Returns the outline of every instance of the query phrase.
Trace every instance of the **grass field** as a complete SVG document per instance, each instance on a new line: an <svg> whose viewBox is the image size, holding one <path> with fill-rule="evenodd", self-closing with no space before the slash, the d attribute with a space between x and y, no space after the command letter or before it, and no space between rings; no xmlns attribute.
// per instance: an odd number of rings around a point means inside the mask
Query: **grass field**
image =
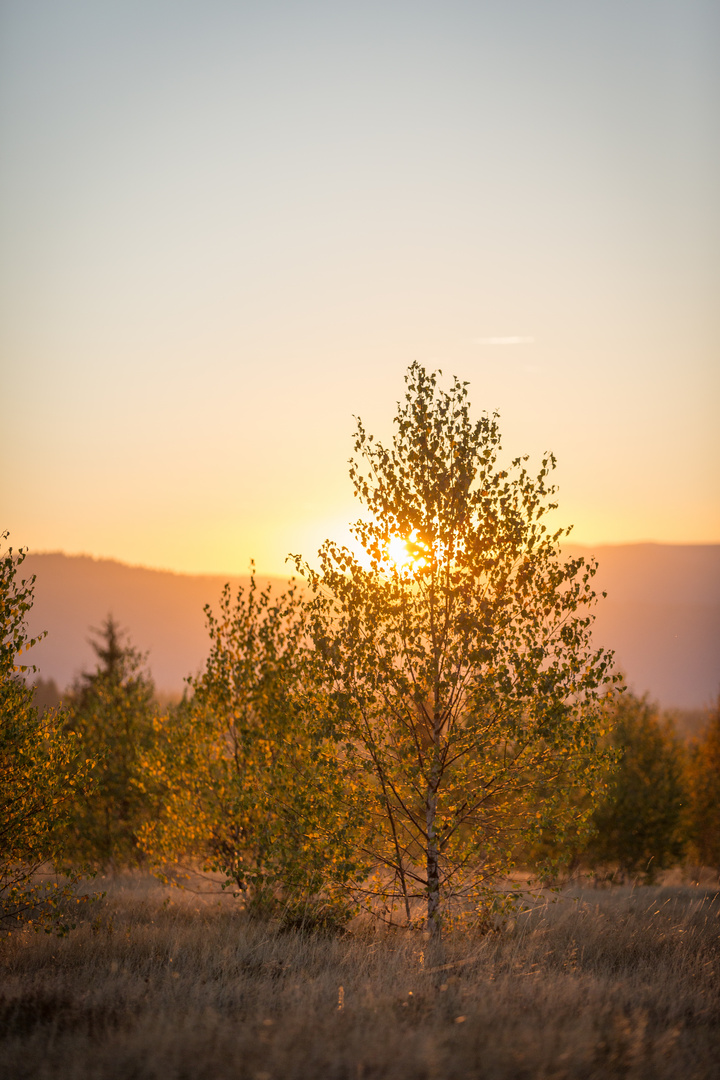
<svg viewBox="0 0 720 1080"><path fill-rule="evenodd" d="M291 1080L312 1077L330 1080L496 1078L715 1078L720 1070L720 892L699 886L576 891L519 917L502 931L483 936L447 935L442 956L431 958L421 933L375 932L364 926L342 937L314 937L247 920L231 904L165 889L138 875L110 881L106 899L82 909L80 926L64 940L26 932L0 944L0 1074L4 1078L122 1078Z"/></svg>

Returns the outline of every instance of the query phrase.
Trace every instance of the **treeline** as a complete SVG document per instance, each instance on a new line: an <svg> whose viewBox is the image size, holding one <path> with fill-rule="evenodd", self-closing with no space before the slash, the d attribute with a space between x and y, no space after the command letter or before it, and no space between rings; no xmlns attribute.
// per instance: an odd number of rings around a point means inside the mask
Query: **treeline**
<svg viewBox="0 0 720 1080"><path fill-rule="evenodd" d="M250 909L304 925L342 922L363 907L389 922L422 923L434 939L451 920L488 925L518 900L511 873L524 866L547 882L578 866L647 878L682 858L718 866L718 715L693 753L687 754L650 704L623 693L611 652L595 646L592 633L596 561L561 553L568 530L550 530L546 517L556 509L552 453L531 473L524 456L503 464L497 414L470 417L466 382L440 390L437 373L412 364L389 447L373 439L358 419L349 477L367 516L351 527L364 559L328 539L318 553L317 570L295 556L304 589L291 584L284 593L226 588L216 612L207 607L208 661L177 707L160 709L142 658L109 618L95 639L97 666L74 684L60 710L40 713L25 668L25 616L32 601L32 582L16 579L23 555L4 555L0 584L3 636L0 677L1 766L0 897L7 920L36 909L33 872L46 862L69 871L145 864L160 872L179 863L217 872Z"/></svg>
<svg viewBox="0 0 720 1080"><path fill-rule="evenodd" d="M189 681L182 701L161 707L143 658L110 615L94 636L95 668L81 675L56 706L48 683L14 684L21 722L4 736L4 764L16 753L13 788L25 801L19 813L21 835L11 850L15 867L1 879L5 920L40 914L63 929L67 926L67 901L83 873L145 866L162 875L178 864L220 871L253 911L316 923L341 920L349 914L340 892L328 887L327 863L347 860L340 881L359 869L351 854L358 837L351 793L341 791L337 762L324 762L303 730L309 691L296 664L302 623L294 620L300 601L295 591L274 600L269 590L258 594L253 583L248 595L224 593L218 618L207 608L210 651L204 673ZM658 872L679 864L720 870L720 700L700 739L685 743L653 704L626 691L616 696L607 712L608 769L597 785L605 794L577 789L572 798L579 818L592 806L584 831L560 833L551 821L528 842L515 845L515 866L553 878L578 872L605 879L652 881ZM36 872L49 859L66 875L61 888L17 880L19 863ZM31 602L31 587L23 583L21 608Z"/></svg>
<svg viewBox="0 0 720 1080"><path fill-rule="evenodd" d="M607 773L604 795L594 807L590 820L591 830L583 844L566 846L564 863L567 872L582 871L594 876L598 882L637 880L650 884L659 872L681 864L696 875L703 867L720 873L720 701L707 713L705 726L699 737L687 741L679 737L672 722L647 696L639 697L626 690L613 701L608 738L616 757Z"/></svg>
<svg viewBox="0 0 720 1080"><path fill-rule="evenodd" d="M253 715L244 736L242 768L238 768L239 746L229 740L225 759L217 752L224 711L257 707L256 686L238 687L238 672L219 668L217 652L210 655L205 673L192 681L182 701L163 710L155 700L153 682L132 644L122 641L116 624L110 616L94 646L99 661L95 671L82 676L65 698L65 725L76 732L96 762L93 790L79 797L68 820L68 848L74 859L103 869L145 865L161 852L172 861L185 856L203 859L213 848L235 849L246 870L234 869L238 885L253 877L247 844L254 830L257 870L263 865L261 832L267 827L268 852L272 841L273 801L294 805L293 776L288 790L279 790L272 768L273 741L282 738L286 720L269 709ZM549 828L537 842L517 851L517 858L530 872L549 864L563 874L584 871L600 880L652 880L661 871L679 865L720 871L720 701L707 715L706 727L698 739L682 740L657 704L626 690L615 698L607 719L614 760L602 782L604 795L594 808L582 843L564 841ZM223 823L239 820L238 794L232 791L232 772L243 784L244 824L223 834ZM275 687L273 707L280 706L280 690Z"/></svg>

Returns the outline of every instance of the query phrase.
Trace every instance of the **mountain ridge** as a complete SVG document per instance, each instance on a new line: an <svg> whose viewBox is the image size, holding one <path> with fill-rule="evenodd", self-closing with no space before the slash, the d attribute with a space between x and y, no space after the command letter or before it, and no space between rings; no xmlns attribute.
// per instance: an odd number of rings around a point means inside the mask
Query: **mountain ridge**
<svg viewBox="0 0 720 1080"><path fill-rule="evenodd" d="M52 552L28 554L22 568L22 577L36 574L35 603L27 621L31 635L48 629L48 635L30 655L41 677L65 689L81 671L94 667L94 655L89 642L92 627L96 627L111 613L147 658L159 692L169 694L181 693L184 679L202 669L209 647L203 605L217 606L224 583L247 586L250 575L194 574L129 565L118 560ZM627 545L564 545L563 554L596 556L600 566L593 583L596 591L609 594L595 608L594 638L597 643L613 649L633 691L647 692L665 708L701 708L711 704L720 689L720 545L669 545L646 543ZM283 587L290 578L257 573L257 583Z"/></svg>

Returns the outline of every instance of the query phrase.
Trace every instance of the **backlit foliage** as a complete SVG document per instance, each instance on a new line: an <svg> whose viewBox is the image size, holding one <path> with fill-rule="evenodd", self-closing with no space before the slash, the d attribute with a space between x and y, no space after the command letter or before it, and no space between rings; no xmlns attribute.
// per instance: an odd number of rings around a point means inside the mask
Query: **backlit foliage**
<svg viewBox="0 0 720 1080"><path fill-rule="evenodd" d="M552 822L556 834L581 828L593 805L580 814L567 797L571 789L600 787L603 704L614 683L610 654L593 647L590 636L595 566L581 558L562 561L558 545L568 530L548 531L544 519L555 506L549 476L556 462L548 454L534 477L521 457L505 469L499 464L500 436L496 414L471 421L466 385L455 380L447 393L438 388L436 376L414 363L408 371L406 400L398 407L392 446L380 445L358 420L350 476L368 515L352 529L367 556L367 568L348 550L327 540L319 553L320 571L296 560L311 589L310 624L328 695L334 705L333 734L366 811L361 853L374 864L374 877L357 886L391 915L398 907L410 921L416 897L425 901L429 926L435 930L455 900L483 909L500 875L510 870L518 841ZM398 558L400 541L411 557Z"/></svg>
<svg viewBox="0 0 720 1080"><path fill-rule="evenodd" d="M138 786L140 756L149 750L154 738L155 701L153 680L145 667L145 657L123 635L113 617L109 615L91 643L97 659L96 669L79 676L67 700L67 726L82 738L84 748L96 762L94 787L75 801L68 825L68 843L74 857L103 868L133 865L141 861L141 852L137 843L137 832L157 810L157 792L149 785L144 791Z"/></svg>
<svg viewBox="0 0 720 1080"><path fill-rule="evenodd" d="M0 850L0 925L5 932L31 918L35 926L64 933L69 924L68 905L75 902L74 889L80 878L78 871L68 872L59 880L53 872L62 868L65 823L73 801L88 784L93 762L85 758L75 732L64 730L61 714L45 712L42 719L33 703L33 692L24 679L35 668L25 663L25 654L40 639L28 639L24 620L32 606L34 579L18 580L17 574L26 554L9 548L0 558Z"/></svg>
<svg viewBox="0 0 720 1080"><path fill-rule="evenodd" d="M218 616L205 607L211 646L204 673L191 681L192 695L157 724L157 747L145 759L145 784L158 784L164 792L164 812L141 831L142 844L157 864L193 856L207 870L220 872L253 910L283 911L286 919L312 922L341 919L348 913L344 887L349 877L359 872L353 836L358 809L343 782L343 765L323 731L328 709L318 689L315 654L307 642L306 608L295 586L276 598L269 588L259 591L253 576L248 590L239 589L235 603L229 586L224 587Z"/></svg>

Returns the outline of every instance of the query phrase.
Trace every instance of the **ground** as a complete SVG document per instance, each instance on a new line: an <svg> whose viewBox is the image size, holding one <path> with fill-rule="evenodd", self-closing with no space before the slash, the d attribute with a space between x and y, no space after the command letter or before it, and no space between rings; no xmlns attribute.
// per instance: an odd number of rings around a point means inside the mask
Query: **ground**
<svg viewBox="0 0 720 1080"><path fill-rule="evenodd" d="M421 932L377 932L361 925L345 936L313 936L246 919L231 901L170 891L139 875L114 878L103 901L79 909L79 927L64 939L24 931L0 944L0 1077L29 1078L240 1080L382 1080L436 1080L640 1077L698 1080L715 1076L720 1053L720 893L716 888L690 885L565 891L490 934L449 934L440 963L431 961Z"/></svg>

